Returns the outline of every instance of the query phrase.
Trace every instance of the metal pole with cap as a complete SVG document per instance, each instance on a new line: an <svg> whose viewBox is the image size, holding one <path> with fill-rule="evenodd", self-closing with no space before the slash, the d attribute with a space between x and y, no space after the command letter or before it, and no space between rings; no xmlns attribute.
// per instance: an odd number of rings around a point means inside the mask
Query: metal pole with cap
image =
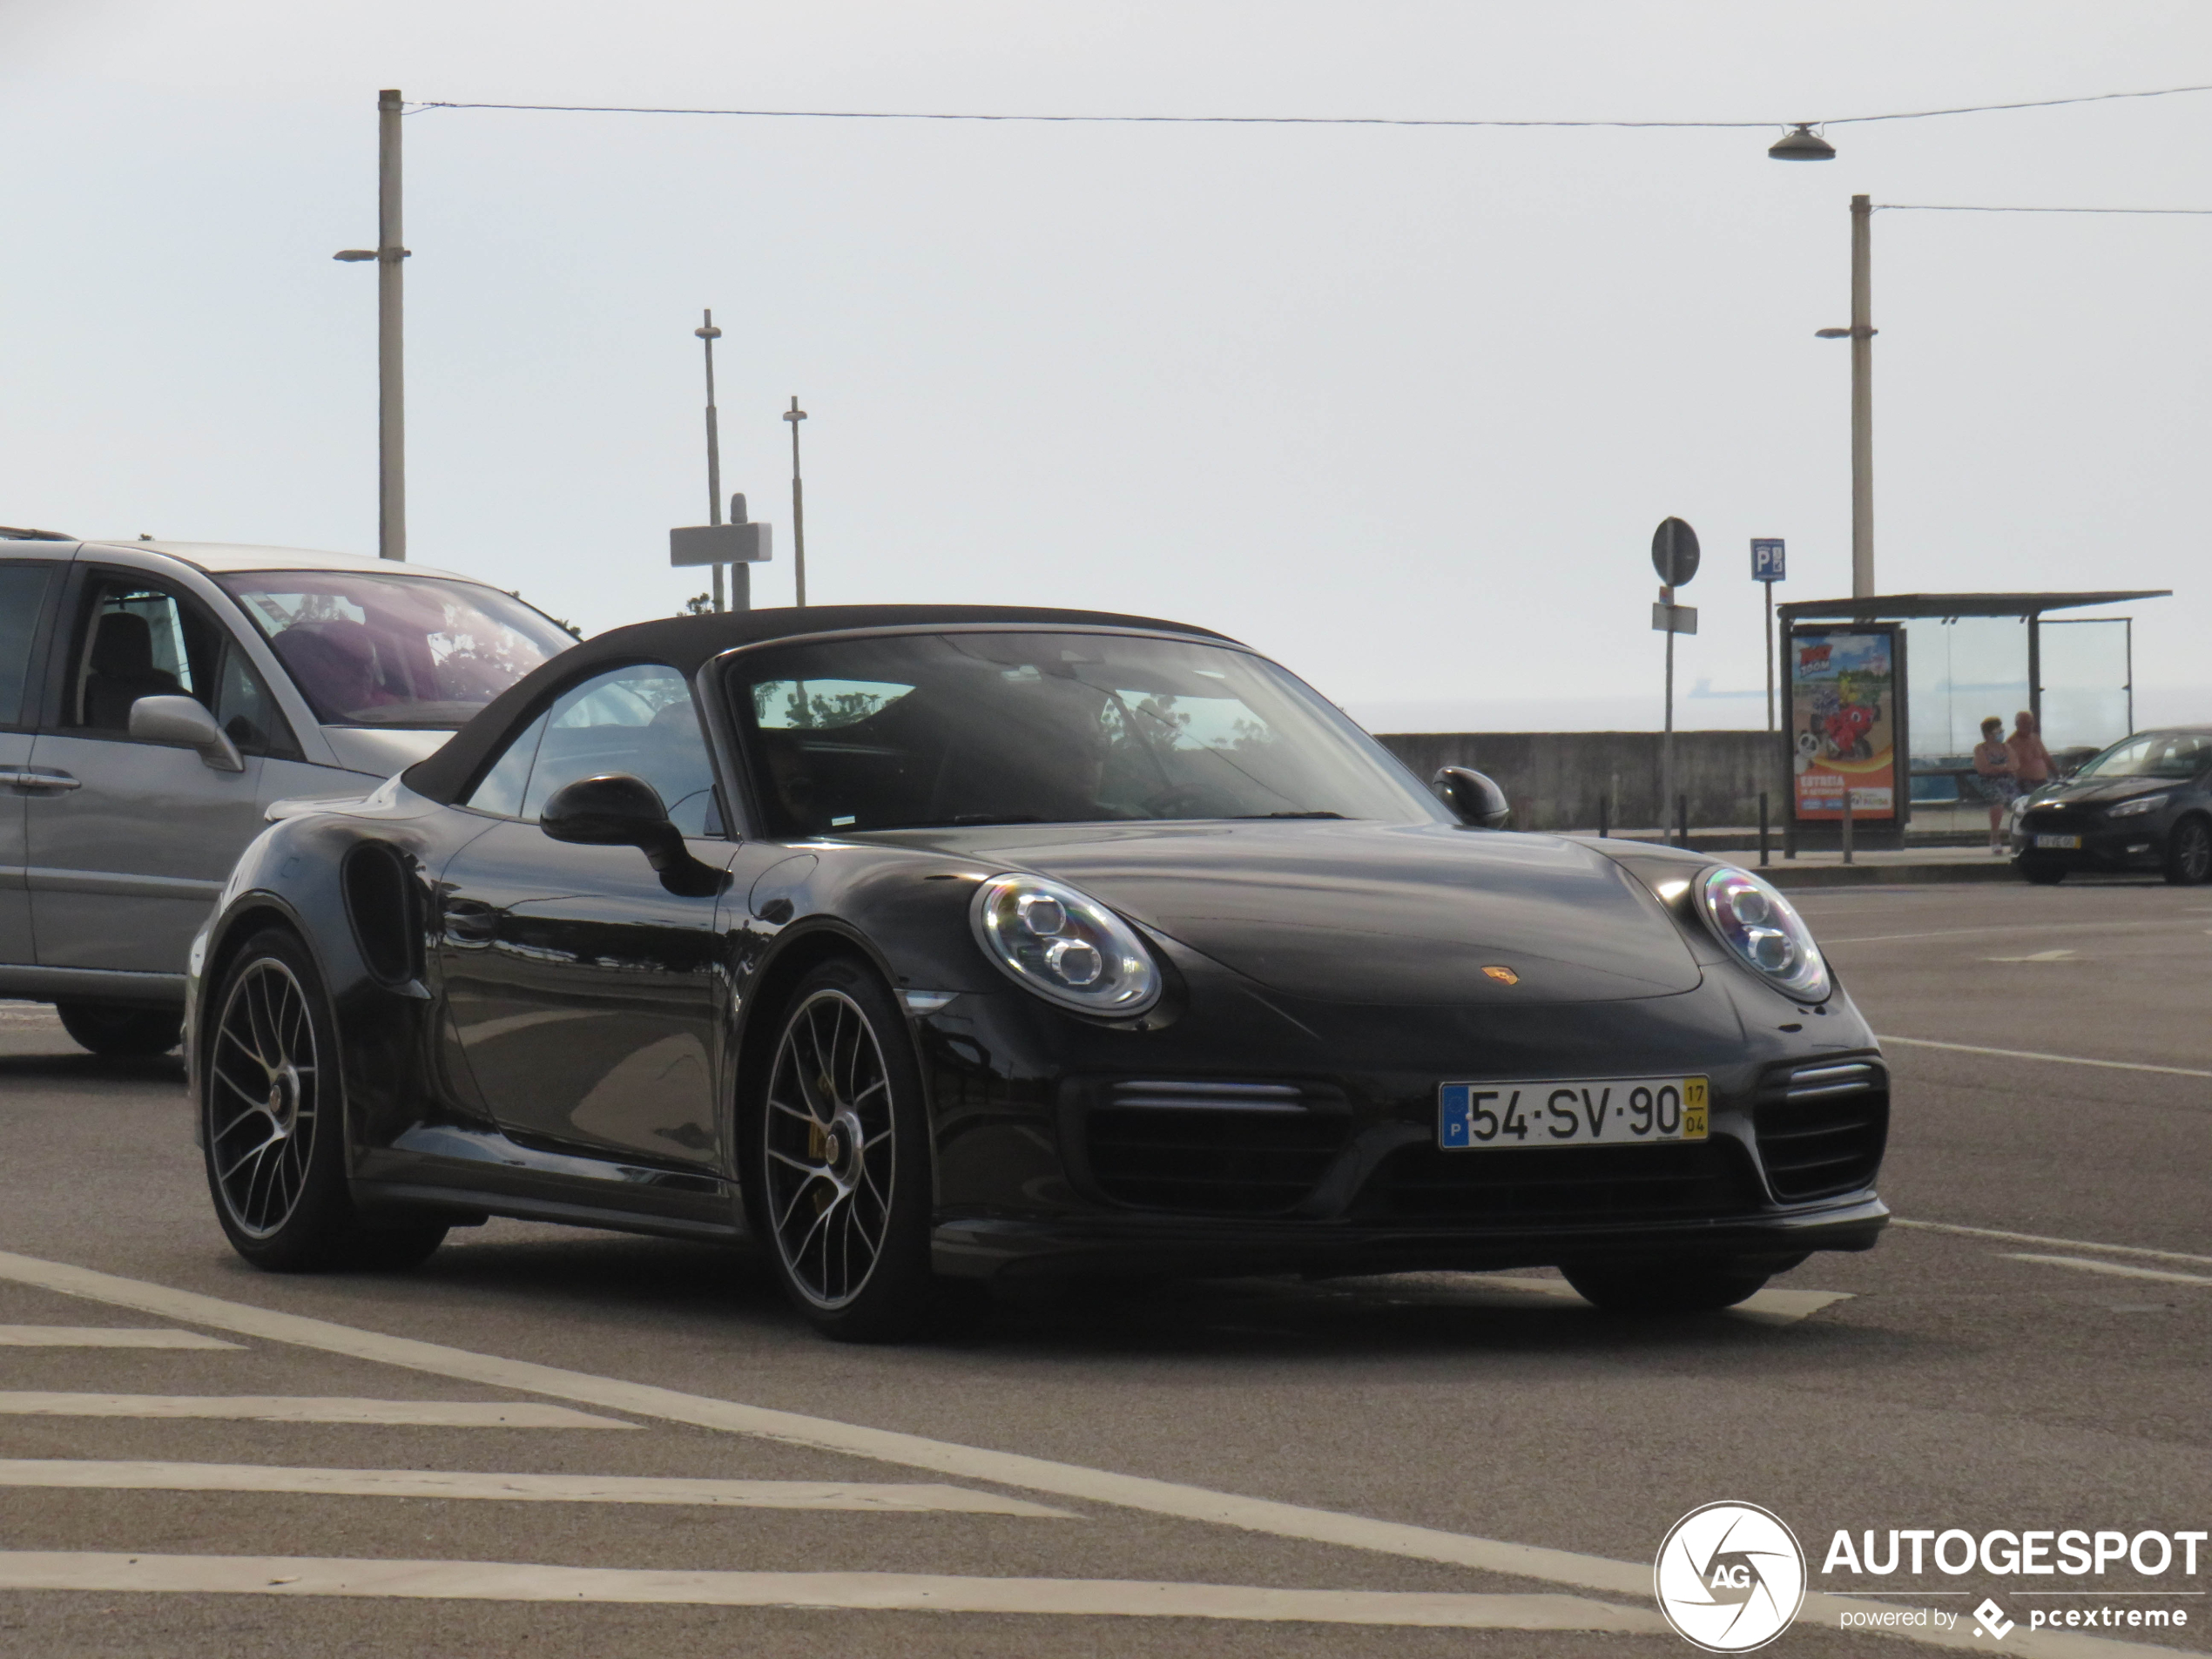
<svg viewBox="0 0 2212 1659"><path fill-rule="evenodd" d="M711 308L703 311L703 325L693 332L704 343L706 395L705 423L710 511L709 525L718 526L724 522L722 517L718 415L714 381L713 343L723 333L712 324ZM725 590L723 567L718 563L712 567L712 603L714 612L720 613L725 610Z"/></svg>
<svg viewBox="0 0 2212 1659"><path fill-rule="evenodd" d="M807 605L806 594L799 429L799 423L807 418L794 394L789 408L781 417L791 425L792 466L792 488L795 604L800 608Z"/></svg>
<svg viewBox="0 0 2212 1659"><path fill-rule="evenodd" d="M1845 328L1824 327L1815 331L1819 339L1847 339L1851 342L1851 512L1853 598L1875 596L1871 430L1871 341L1878 331L1871 324L1871 197L1862 194L1851 198L1851 325Z"/></svg>

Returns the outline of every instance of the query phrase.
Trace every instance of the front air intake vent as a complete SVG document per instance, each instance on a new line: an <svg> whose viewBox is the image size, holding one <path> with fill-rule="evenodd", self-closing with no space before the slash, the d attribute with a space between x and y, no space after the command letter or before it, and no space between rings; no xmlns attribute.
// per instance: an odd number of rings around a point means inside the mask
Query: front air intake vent
<svg viewBox="0 0 2212 1659"><path fill-rule="evenodd" d="M386 843L372 842L357 846L345 858L341 873L342 891L354 937L369 973L386 984L398 985L420 977L421 941L415 883L411 874L412 860Z"/></svg>
<svg viewBox="0 0 2212 1659"><path fill-rule="evenodd" d="M1328 1085L1271 1082L1137 1080L1078 1085L1083 1159L1092 1182L1106 1197L1133 1207L1179 1213L1239 1216L1279 1214L1294 1207L1312 1191L1345 1145L1351 1128L1348 1103L1341 1091Z"/></svg>
<svg viewBox="0 0 2212 1659"><path fill-rule="evenodd" d="M1754 1111L1756 1138L1770 1184L1777 1197L1786 1201L1802 1201L1858 1190L1873 1184L1885 1145L1889 1111L1889 1080L1885 1069L1874 1061L1830 1061L1770 1073L1761 1089Z"/></svg>

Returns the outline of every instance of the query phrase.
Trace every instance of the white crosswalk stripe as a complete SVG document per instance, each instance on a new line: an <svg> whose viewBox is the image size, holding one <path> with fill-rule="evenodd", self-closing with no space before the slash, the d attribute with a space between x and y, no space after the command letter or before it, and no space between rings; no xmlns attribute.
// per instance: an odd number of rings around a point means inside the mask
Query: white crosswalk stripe
<svg viewBox="0 0 2212 1659"><path fill-rule="evenodd" d="M1074 1520L1072 1512L974 1489L931 1483L869 1483L388 1469L344 1469L157 1461L0 1459L0 1487L113 1490L216 1491L550 1502L670 1505L892 1513L955 1513Z"/></svg>
<svg viewBox="0 0 2212 1659"><path fill-rule="evenodd" d="M88 1347L171 1350L212 1350L238 1351L242 1345L196 1332L173 1328L131 1328L66 1325L0 1325L0 1347Z"/></svg>
<svg viewBox="0 0 2212 1659"><path fill-rule="evenodd" d="M1184 1618L1660 1635L1667 1629L1656 1611L1556 1594L1513 1595L1292 1589L1164 1581L974 1577L888 1573L767 1573L592 1568L490 1562L23 1552L0 1552L0 1589L59 1589L557 1602L570 1604L606 1602Z"/></svg>
<svg viewBox="0 0 2212 1659"><path fill-rule="evenodd" d="M0 1393L0 1415L215 1420L300 1423L400 1425L418 1426L637 1429L637 1424L539 1402L383 1399L337 1397L240 1396L178 1396L13 1391Z"/></svg>

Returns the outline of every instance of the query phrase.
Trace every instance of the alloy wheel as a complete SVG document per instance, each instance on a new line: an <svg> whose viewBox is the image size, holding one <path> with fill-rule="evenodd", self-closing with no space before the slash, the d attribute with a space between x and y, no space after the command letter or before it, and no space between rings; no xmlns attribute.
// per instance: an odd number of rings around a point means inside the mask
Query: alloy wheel
<svg viewBox="0 0 2212 1659"><path fill-rule="evenodd" d="M246 1233L258 1239L273 1234L291 1217L306 1189L314 1143L319 1096L316 1037L306 994L289 966L265 956L251 963L234 982L216 1027L209 1062L207 1117L212 1172L230 1217Z"/></svg>
<svg viewBox="0 0 2212 1659"><path fill-rule="evenodd" d="M2212 875L2212 831L2202 819L2191 818L2184 820L2175 830L2176 842L2173 853L2174 867L2180 884L2202 885Z"/></svg>
<svg viewBox="0 0 2212 1659"><path fill-rule="evenodd" d="M861 1005L840 990L823 988L806 998L786 1021L772 1075L765 1112L764 1176L771 1228L782 1261L796 1287L819 1308L839 1309L860 1295L881 1256L888 1230L896 1170L891 1085L878 1035Z"/></svg>

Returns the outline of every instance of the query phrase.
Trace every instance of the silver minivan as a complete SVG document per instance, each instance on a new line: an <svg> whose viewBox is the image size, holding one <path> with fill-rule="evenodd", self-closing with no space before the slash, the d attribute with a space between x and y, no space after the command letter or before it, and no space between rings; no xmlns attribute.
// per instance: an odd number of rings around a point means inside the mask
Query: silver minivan
<svg viewBox="0 0 2212 1659"><path fill-rule="evenodd" d="M48 533L0 530L0 995L54 1002L70 1035L96 1054L163 1054L178 1042L188 947L240 853L281 798L355 795L431 752L487 701L575 638L563 626L507 592L448 573L341 554L228 544L84 542Z"/></svg>

